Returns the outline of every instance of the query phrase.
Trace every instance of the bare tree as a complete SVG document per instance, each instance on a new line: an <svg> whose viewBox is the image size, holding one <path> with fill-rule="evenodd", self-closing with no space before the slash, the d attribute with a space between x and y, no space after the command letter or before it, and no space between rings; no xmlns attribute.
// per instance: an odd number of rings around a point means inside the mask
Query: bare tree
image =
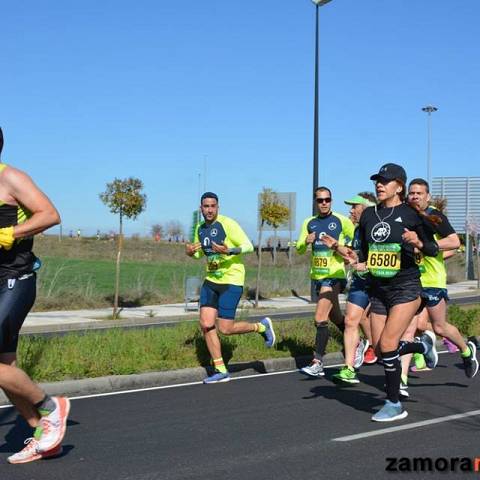
<svg viewBox="0 0 480 480"><path fill-rule="evenodd" d="M180 239L184 234L184 229L181 223L177 220L171 220L165 224L165 230L168 236L178 242Z"/></svg>
<svg viewBox="0 0 480 480"><path fill-rule="evenodd" d="M160 224L155 224L151 226L151 234L154 239L159 239L163 237L164 233L164 229L162 225Z"/></svg>

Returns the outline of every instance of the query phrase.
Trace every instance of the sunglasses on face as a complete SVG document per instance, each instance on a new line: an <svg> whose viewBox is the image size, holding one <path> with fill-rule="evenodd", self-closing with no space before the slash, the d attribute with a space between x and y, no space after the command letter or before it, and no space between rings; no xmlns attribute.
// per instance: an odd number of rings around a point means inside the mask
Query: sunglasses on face
<svg viewBox="0 0 480 480"><path fill-rule="evenodd" d="M316 198L316 202L320 204L325 203L331 203L331 198L329 197L325 197L327 198Z"/></svg>

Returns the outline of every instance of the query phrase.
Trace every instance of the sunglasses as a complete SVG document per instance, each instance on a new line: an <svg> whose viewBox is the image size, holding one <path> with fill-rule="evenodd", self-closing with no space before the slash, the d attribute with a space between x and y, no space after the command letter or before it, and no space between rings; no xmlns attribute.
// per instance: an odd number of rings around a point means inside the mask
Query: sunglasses
<svg viewBox="0 0 480 480"><path fill-rule="evenodd" d="M319 203L331 203L331 198L329 197L325 197L327 198L316 198L316 202Z"/></svg>

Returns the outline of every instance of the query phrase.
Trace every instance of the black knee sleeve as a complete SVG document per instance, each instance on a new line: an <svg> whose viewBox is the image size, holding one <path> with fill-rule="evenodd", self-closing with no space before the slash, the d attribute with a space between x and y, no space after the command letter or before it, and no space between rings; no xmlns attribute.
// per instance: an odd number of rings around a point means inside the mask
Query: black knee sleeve
<svg viewBox="0 0 480 480"><path fill-rule="evenodd" d="M213 326L205 327L201 326L202 333L205 334L212 330L213 330L217 327L215 325L211 325Z"/></svg>
<svg viewBox="0 0 480 480"><path fill-rule="evenodd" d="M325 352L329 337L328 321L323 321L316 324L316 343L315 358L321 360Z"/></svg>

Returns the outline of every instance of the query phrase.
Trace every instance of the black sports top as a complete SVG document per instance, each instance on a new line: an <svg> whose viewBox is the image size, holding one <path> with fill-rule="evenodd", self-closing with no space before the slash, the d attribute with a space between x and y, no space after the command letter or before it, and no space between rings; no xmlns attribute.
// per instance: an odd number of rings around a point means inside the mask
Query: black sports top
<svg viewBox="0 0 480 480"><path fill-rule="evenodd" d="M411 244L403 242L402 235L406 230L415 231L423 244L422 253L428 256L436 256L439 250L431 231L425 224L423 218L411 207L403 203L394 207L368 207L362 214L359 225L359 237L360 243L359 262L367 262L367 267L371 276L381 281L400 281L409 278L420 278L420 273L415 259L414 248Z"/></svg>

